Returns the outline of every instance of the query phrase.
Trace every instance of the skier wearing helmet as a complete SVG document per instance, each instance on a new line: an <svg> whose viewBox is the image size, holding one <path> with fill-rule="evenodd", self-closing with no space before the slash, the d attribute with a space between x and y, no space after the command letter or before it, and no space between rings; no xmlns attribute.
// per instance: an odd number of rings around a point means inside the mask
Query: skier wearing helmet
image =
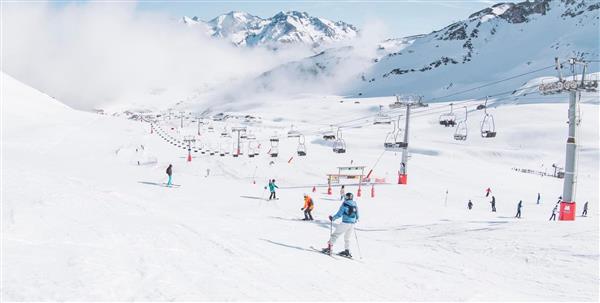
<svg viewBox="0 0 600 303"><path fill-rule="evenodd" d="M337 254L338 255L351 258L350 249L350 241L352 233L354 230L354 224L359 220L359 215L356 202L353 199L353 193L346 193L345 198L337 213L333 216L329 216L330 221L332 222L341 217L342 219L342 223L337 225L328 242L328 247L323 249L322 252L327 254L331 254L333 246L340 235L344 234L345 250Z"/></svg>

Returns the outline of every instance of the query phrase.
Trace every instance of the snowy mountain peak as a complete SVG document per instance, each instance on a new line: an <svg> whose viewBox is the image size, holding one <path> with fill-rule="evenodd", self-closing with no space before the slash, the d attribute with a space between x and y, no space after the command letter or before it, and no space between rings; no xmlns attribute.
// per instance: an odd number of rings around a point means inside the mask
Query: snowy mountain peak
<svg viewBox="0 0 600 303"><path fill-rule="evenodd" d="M314 17L305 12L293 11L281 11L270 18L264 19L245 12L232 11L205 22L195 18L184 17L183 22L187 24L195 24L202 23L209 27L208 33L213 37L229 39L234 44L240 46L264 46L276 47L286 44L298 43L316 46L337 41L348 40L357 36L359 29L342 21L332 21L324 18Z"/></svg>

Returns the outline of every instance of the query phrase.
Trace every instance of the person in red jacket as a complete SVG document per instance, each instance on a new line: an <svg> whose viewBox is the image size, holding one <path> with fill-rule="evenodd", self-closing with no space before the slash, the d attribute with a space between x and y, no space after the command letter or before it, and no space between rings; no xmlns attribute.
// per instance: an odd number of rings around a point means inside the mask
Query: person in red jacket
<svg viewBox="0 0 600 303"><path fill-rule="evenodd" d="M304 211L304 216L306 217L302 220L306 221L309 220L311 221L314 220L311 213L314 208L314 203L311 197L306 194L304 194L304 204L303 208L300 209Z"/></svg>

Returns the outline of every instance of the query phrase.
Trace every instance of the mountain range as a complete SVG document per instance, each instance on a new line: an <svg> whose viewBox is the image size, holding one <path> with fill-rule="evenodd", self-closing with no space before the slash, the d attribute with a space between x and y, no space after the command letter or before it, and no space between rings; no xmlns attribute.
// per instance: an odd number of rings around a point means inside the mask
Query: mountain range
<svg viewBox="0 0 600 303"><path fill-rule="evenodd" d="M291 11L278 13L272 17L265 19L243 12L232 11L208 21L203 21L196 17L183 17L181 22L190 26L202 26L211 37L227 39L236 46L264 46L275 48L285 45L300 43L316 47L321 45L356 38L359 32L355 26L341 21L336 22L323 18L310 16L305 12Z"/></svg>

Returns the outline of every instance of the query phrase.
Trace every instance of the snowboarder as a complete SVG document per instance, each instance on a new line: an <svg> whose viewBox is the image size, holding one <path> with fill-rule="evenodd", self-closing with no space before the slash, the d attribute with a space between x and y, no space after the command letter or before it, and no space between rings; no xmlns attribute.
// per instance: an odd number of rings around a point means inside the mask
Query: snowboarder
<svg viewBox="0 0 600 303"><path fill-rule="evenodd" d="M541 196L539 192L537 195L537 204L539 205L540 204Z"/></svg>
<svg viewBox="0 0 600 303"><path fill-rule="evenodd" d="M168 168L166 169L166 173L168 176L168 180L167 185L169 188L172 184L172 164L169 164Z"/></svg>
<svg viewBox="0 0 600 303"><path fill-rule="evenodd" d="M584 217L588 216L587 215L588 209L588 201L586 201L584 205L583 211L581 216Z"/></svg>
<svg viewBox="0 0 600 303"><path fill-rule="evenodd" d="M472 201L470 199L468 202L468 209L471 210L473 205Z"/></svg>
<svg viewBox="0 0 600 303"><path fill-rule="evenodd" d="M492 199L490 203L491 203L492 211L492 212L496 212L496 209L495 204L496 206L495 196L492 196Z"/></svg>
<svg viewBox="0 0 600 303"><path fill-rule="evenodd" d="M338 255L351 258L350 249L350 240L352 233L354 230L354 224L359 220L359 215L357 205L353 199L353 193L346 193L344 202L343 202L338 211L334 216L329 216L329 220L332 222L341 217L342 219L342 223L336 226L336 230L332 233L327 245L329 247L322 249L322 253L331 254L333 246L340 235L344 234L345 250L337 254Z"/></svg>
<svg viewBox="0 0 600 303"><path fill-rule="evenodd" d="M486 190L486 196L484 197L488 197L490 195L491 191L492 190L488 187Z"/></svg>
<svg viewBox="0 0 600 303"><path fill-rule="evenodd" d="M304 214L305 218L303 219L304 221L308 220L312 221L314 220L311 213L314 208L314 203L311 197L309 196L305 193L304 196L304 204L303 208L300 209L304 211Z"/></svg>
<svg viewBox="0 0 600 303"><path fill-rule="evenodd" d="M345 187L346 186L342 185L340 191L340 200L344 201L342 200L344 200L345 192Z"/></svg>
<svg viewBox="0 0 600 303"><path fill-rule="evenodd" d="M554 207L552 211L552 214L549 220L549 221L554 220L555 222L556 218L556 213L558 209L559 204L557 203Z"/></svg>
<svg viewBox="0 0 600 303"><path fill-rule="evenodd" d="M517 206L517 213L515 217L516 218L521 218L521 212L522 204L522 200L520 200Z"/></svg>
<svg viewBox="0 0 600 303"><path fill-rule="evenodd" d="M269 180L269 184L268 185L270 193L269 199L267 200L277 199L276 197L276 193L275 188L279 188L278 187L275 183L275 179L271 180Z"/></svg>

